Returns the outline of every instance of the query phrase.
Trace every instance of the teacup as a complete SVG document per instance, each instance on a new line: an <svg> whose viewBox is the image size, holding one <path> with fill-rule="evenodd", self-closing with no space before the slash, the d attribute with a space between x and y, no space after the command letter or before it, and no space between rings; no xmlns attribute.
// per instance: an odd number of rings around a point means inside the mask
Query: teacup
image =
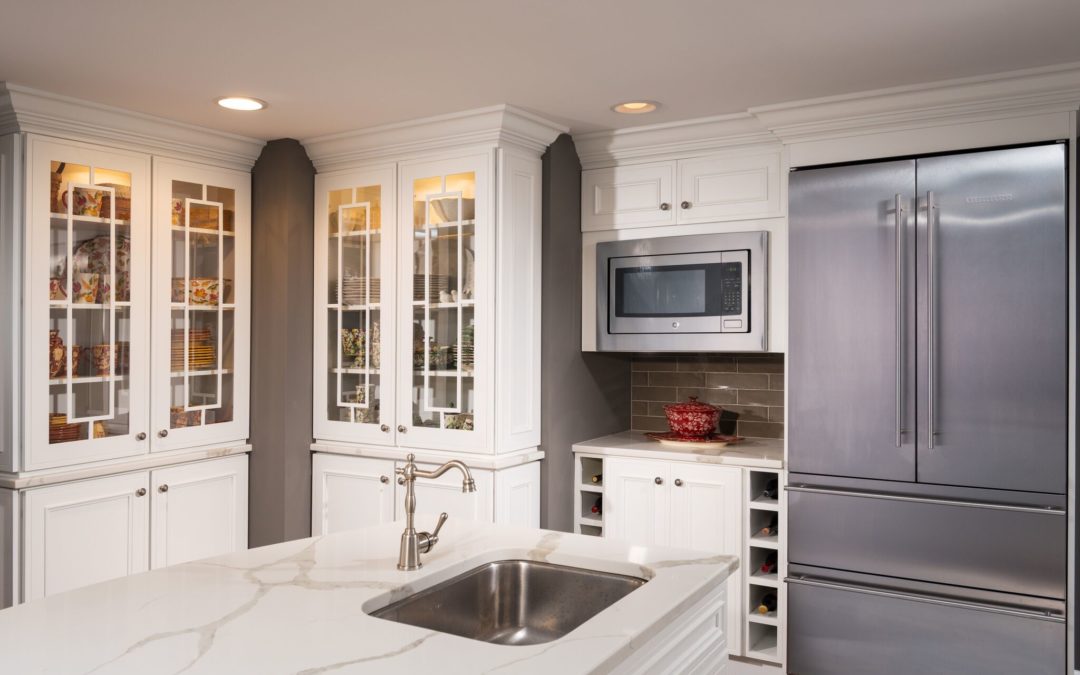
<svg viewBox="0 0 1080 675"><path fill-rule="evenodd" d="M100 284L100 279L101 275L97 273L74 273L72 276L72 301L76 303L97 303L99 298Z"/></svg>
<svg viewBox="0 0 1080 675"><path fill-rule="evenodd" d="M100 344L92 346L92 358L97 376L106 376L110 375L110 369L111 355L114 349L114 345L110 344Z"/></svg>

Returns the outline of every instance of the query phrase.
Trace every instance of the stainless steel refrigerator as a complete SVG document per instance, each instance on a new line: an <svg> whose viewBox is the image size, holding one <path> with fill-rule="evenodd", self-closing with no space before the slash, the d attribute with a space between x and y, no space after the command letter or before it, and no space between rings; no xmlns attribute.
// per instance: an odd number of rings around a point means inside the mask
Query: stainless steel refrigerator
<svg viewBox="0 0 1080 675"><path fill-rule="evenodd" d="M789 671L801 675L875 673L1066 673L1066 592L1067 552L1069 281L1066 144L1053 144L798 170L790 175L789 479L787 489L789 508Z"/></svg>

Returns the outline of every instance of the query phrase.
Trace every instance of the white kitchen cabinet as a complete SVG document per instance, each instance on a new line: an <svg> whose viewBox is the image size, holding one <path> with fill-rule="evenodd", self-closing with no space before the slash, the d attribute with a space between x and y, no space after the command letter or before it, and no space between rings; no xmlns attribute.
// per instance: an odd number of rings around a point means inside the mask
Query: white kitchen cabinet
<svg viewBox="0 0 1080 675"><path fill-rule="evenodd" d="M675 224L677 211L673 203L676 169L675 161L666 161L643 164L636 164L582 171L582 231L591 231Z"/></svg>
<svg viewBox="0 0 1080 675"><path fill-rule="evenodd" d="M670 537L668 545L704 551L718 551L738 556L741 551L742 518L738 517L742 510L742 470L738 468L705 466L688 463L671 463L669 467L670 483Z"/></svg>
<svg viewBox="0 0 1080 675"><path fill-rule="evenodd" d="M476 492L463 492L462 474L457 469L452 469L436 479L417 478L414 487L417 502L416 514L431 518L445 511L452 519L461 519L485 522L494 522L494 472L479 470L470 470L476 486ZM399 500L395 498L396 518L405 518L403 486L398 489ZM429 471L435 469L438 465L417 462L418 469ZM426 522L417 524L418 529L430 530L436 526L434 522L428 524ZM399 462L397 467L403 467L404 463Z"/></svg>
<svg viewBox="0 0 1080 675"><path fill-rule="evenodd" d="M327 453L315 453L313 457L312 514L312 535L320 535L381 524L394 520L395 503L394 476L395 464L393 460L352 457Z"/></svg>
<svg viewBox="0 0 1080 675"><path fill-rule="evenodd" d="M582 172L582 231L587 232L764 218L782 216L786 210L783 201L782 150L777 146L762 150L716 153L699 156L691 155L672 160L641 163L629 161L608 167L588 168Z"/></svg>
<svg viewBox="0 0 1080 675"><path fill-rule="evenodd" d="M22 600L30 600L145 570L241 550L247 547L247 455L243 454L229 457L29 489L22 492L23 512Z"/></svg>
<svg viewBox="0 0 1080 675"><path fill-rule="evenodd" d="M152 471L150 476L151 500L151 568L158 568L247 549L248 465L246 454L226 458L164 468Z"/></svg>
<svg viewBox="0 0 1080 675"><path fill-rule="evenodd" d="M137 472L29 490L25 494L25 516L23 580L23 600L32 600L90 584L144 571L149 568L150 516L149 476L148 472Z"/></svg>
<svg viewBox="0 0 1080 675"><path fill-rule="evenodd" d="M646 545L668 545L671 534L671 492L666 485L670 469L666 463L644 460L622 459L607 460L603 476L606 491L603 512L606 536L612 537Z"/></svg>

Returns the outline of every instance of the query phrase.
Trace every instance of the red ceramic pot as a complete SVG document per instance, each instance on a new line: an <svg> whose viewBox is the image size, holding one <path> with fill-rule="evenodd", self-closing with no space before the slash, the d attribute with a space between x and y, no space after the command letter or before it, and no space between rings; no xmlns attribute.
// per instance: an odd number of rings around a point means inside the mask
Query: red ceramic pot
<svg viewBox="0 0 1080 675"><path fill-rule="evenodd" d="M690 396L688 402L665 405L664 409L672 433L682 438L702 438L711 435L715 430L721 411L719 407L698 401L696 396Z"/></svg>

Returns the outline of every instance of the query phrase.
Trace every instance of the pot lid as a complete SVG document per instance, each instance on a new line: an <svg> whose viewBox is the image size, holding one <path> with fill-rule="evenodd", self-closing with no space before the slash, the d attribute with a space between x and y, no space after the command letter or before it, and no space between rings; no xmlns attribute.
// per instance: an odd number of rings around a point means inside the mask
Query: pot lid
<svg viewBox="0 0 1080 675"><path fill-rule="evenodd" d="M698 401L698 396L689 396L689 400L686 402L664 405L665 411L678 412L714 412L720 410L717 406Z"/></svg>

